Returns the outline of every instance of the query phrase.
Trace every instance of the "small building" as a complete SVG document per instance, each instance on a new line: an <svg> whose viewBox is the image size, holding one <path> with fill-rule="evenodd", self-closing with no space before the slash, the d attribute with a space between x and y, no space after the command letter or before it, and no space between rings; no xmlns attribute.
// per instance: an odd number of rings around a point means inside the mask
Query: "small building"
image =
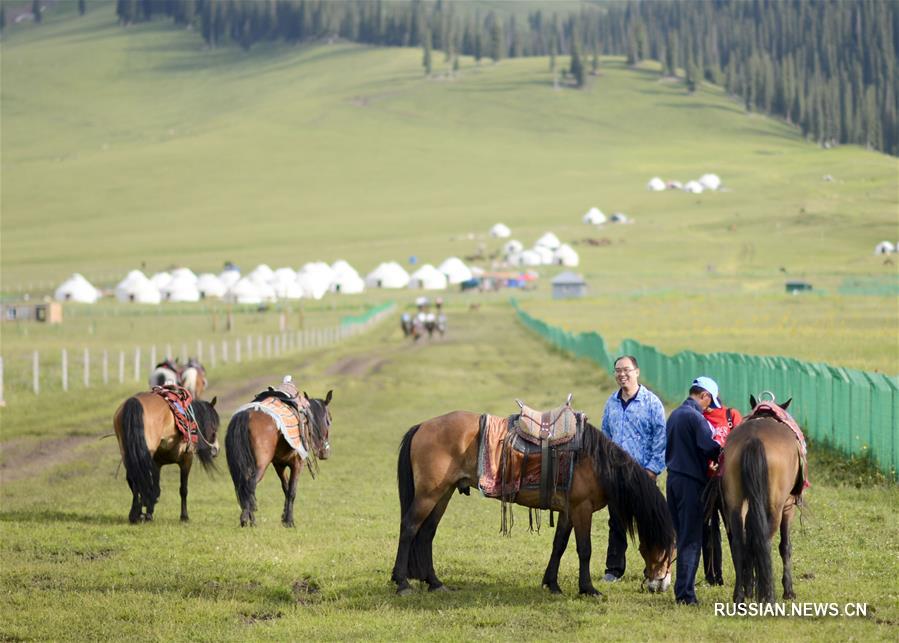
<svg viewBox="0 0 899 643"><path fill-rule="evenodd" d="M35 304L33 303L19 303L3 304L0 308L0 320L5 321L34 321L52 324L58 324L62 322L63 318L63 312L61 303L49 301Z"/></svg>
<svg viewBox="0 0 899 643"><path fill-rule="evenodd" d="M802 292L812 291L813 289L812 285L807 282L793 280L786 282L785 288L787 293L794 294Z"/></svg>
<svg viewBox="0 0 899 643"><path fill-rule="evenodd" d="M571 272L563 272L556 276L551 282L553 299L581 298L587 294L587 284L581 275Z"/></svg>

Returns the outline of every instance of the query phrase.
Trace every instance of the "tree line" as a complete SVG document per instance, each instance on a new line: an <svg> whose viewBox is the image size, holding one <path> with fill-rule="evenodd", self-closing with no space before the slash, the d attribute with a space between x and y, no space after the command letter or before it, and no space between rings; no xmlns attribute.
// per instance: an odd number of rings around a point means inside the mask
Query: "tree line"
<svg viewBox="0 0 899 643"><path fill-rule="evenodd" d="M551 2L526 14L499 9L483 11L478 3L413 0L405 2L374 0L116 0L116 16L123 25L165 17L183 27L196 29L210 48L232 44L248 49L259 43L278 41L293 43L339 38L363 44L423 48L422 64L429 73L440 51L446 63L458 69L458 55L472 56L476 61L547 55L554 70L557 56L571 56L568 69L579 87L583 85L587 58L594 74L598 71L600 55L624 55L630 65L649 59L661 62L661 75L681 78L689 92L699 91L705 81L723 86L749 109L776 116L800 128L806 137L825 146L851 142L899 156L899 83L896 76L899 57L899 3L892 0L716 0L710 3L687 0L617 0L565 13L551 11Z"/></svg>

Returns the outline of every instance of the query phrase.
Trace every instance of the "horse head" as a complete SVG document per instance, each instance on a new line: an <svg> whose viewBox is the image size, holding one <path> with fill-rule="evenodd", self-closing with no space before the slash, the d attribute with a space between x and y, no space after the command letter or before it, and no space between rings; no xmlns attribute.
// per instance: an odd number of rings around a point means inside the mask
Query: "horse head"
<svg viewBox="0 0 899 643"><path fill-rule="evenodd" d="M644 583L650 593L663 593L670 587L672 575L671 571L676 555L676 548L672 546L669 550L659 547L650 548L641 542L639 550L645 562L644 577Z"/></svg>
<svg viewBox="0 0 899 643"><path fill-rule="evenodd" d="M316 398L312 398L304 391L303 395L309 402L308 414L311 425L313 439L316 455L319 459L324 460L328 459L330 455L330 438L329 438L332 419L329 408L329 404L332 399L333 390L329 390L324 399Z"/></svg>
<svg viewBox="0 0 899 643"><path fill-rule="evenodd" d="M763 403L769 401L765 399L766 394L770 396L770 402L774 403L783 410L786 411L792 402L792 397L782 404L776 402L774 395L770 391L766 391L760 394ZM759 405L759 402L754 395L750 394L750 409L753 410Z"/></svg>
<svg viewBox="0 0 899 643"><path fill-rule="evenodd" d="M218 397L214 397L211 402L195 399L191 404L191 409L197 421L198 427L201 435L197 447L197 454L201 463L207 471L214 469L214 458L219 454L218 432L220 421L219 415L215 407Z"/></svg>

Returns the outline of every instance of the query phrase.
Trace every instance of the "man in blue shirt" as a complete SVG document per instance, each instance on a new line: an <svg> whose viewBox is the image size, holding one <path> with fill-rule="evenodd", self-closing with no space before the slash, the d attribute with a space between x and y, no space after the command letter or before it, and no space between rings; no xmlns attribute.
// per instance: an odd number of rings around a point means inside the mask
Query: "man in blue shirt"
<svg viewBox="0 0 899 643"><path fill-rule="evenodd" d="M604 409L601 427L603 432L630 455L654 481L665 467L664 459L666 440L664 406L658 397L638 382L640 373L636 358L632 356L621 356L614 364L616 381L620 388L608 398ZM609 536L604 582L615 582L623 576L626 566L627 536L623 527L610 513L609 526Z"/></svg>
<svg viewBox="0 0 899 643"><path fill-rule="evenodd" d="M712 438L711 426L702 414L708 407L719 408L718 387L715 381L707 377L698 377L692 383L688 397L669 417L666 428L667 435L666 458L668 473L666 488L667 501L675 529L678 553L676 562L675 597L677 604L698 605L694 585L702 541L703 508L701 498L706 481L707 461L717 459L721 448Z"/></svg>

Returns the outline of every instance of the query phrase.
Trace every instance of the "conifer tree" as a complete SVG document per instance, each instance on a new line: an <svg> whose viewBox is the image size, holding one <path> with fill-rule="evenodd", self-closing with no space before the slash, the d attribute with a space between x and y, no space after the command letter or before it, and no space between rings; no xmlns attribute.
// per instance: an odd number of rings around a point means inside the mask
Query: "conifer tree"
<svg viewBox="0 0 899 643"><path fill-rule="evenodd" d="M423 51L423 55L422 64L425 70L425 75L430 76L432 72L432 40L431 29L429 25L424 26Z"/></svg>
<svg viewBox="0 0 899 643"><path fill-rule="evenodd" d="M570 72L574 78L577 87L580 88L584 86L585 80L585 71L581 59L578 45L574 42L572 45L572 49L570 67Z"/></svg>

